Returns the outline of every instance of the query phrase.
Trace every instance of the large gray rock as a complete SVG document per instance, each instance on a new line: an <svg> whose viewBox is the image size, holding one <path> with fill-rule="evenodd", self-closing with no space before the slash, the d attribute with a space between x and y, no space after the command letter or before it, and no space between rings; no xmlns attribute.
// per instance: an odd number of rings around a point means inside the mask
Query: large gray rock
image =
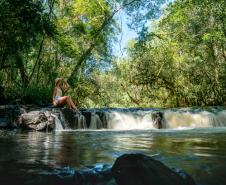
<svg viewBox="0 0 226 185"><path fill-rule="evenodd" d="M40 109L35 111L31 111L27 113L21 114L18 124L19 128L21 128L26 130L47 131L55 130L53 129L55 128L59 130L66 129L71 129L86 128L85 122L85 117L77 111L65 108L47 108L43 109Z"/></svg>
<svg viewBox="0 0 226 185"><path fill-rule="evenodd" d="M162 163L150 157L146 156L142 154L125 154L118 158L117 159L114 164L112 168L112 173L114 178L115 178L118 185L195 185L195 183L192 178L188 175L186 174L183 176L170 169Z"/></svg>
<svg viewBox="0 0 226 185"><path fill-rule="evenodd" d="M41 111L32 111L28 113L25 113L20 116L19 124L19 128L20 127L24 129L30 129L39 131L52 130L53 130L55 126L54 117L47 111L43 112L45 111L39 110Z"/></svg>

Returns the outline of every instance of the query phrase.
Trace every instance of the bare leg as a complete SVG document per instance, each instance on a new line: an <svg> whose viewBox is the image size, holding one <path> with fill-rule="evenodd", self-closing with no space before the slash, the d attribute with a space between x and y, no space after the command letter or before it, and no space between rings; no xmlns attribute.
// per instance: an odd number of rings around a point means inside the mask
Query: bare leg
<svg viewBox="0 0 226 185"><path fill-rule="evenodd" d="M72 108L70 101L68 97L69 96L62 96L64 97L60 97L59 100L58 104L57 105L61 106L67 104L69 108Z"/></svg>
<svg viewBox="0 0 226 185"><path fill-rule="evenodd" d="M63 96L66 97L66 102L69 107L69 108L76 109L77 109L72 100L69 96Z"/></svg>
<svg viewBox="0 0 226 185"><path fill-rule="evenodd" d="M66 104L68 104L67 101L67 96L62 96L64 97L60 97L57 104L58 106L62 106Z"/></svg>
<svg viewBox="0 0 226 185"><path fill-rule="evenodd" d="M61 105L59 106L67 104L69 108L76 109L77 111L77 108L72 100L69 96L62 96L64 97L60 97L59 100L58 105Z"/></svg>
<svg viewBox="0 0 226 185"><path fill-rule="evenodd" d="M67 96L66 102L67 100L67 106L68 104L69 108L74 109L74 108L71 102L71 98Z"/></svg>
<svg viewBox="0 0 226 185"><path fill-rule="evenodd" d="M70 102L70 104L72 108L77 110L77 108L74 103L70 97L68 97L68 98Z"/></svg>

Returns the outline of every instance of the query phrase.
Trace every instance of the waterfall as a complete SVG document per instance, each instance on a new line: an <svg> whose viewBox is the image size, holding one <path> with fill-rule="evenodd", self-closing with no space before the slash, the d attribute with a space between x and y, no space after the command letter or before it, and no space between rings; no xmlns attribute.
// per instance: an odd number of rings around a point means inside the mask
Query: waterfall
<svg viewBox="0 0 226 185"><path fill-rule="evenodd" d="M87 129L87 126L85 116L81 115L80 115L78 119L79 119L78 124L78 129Z"/></svg>
<svg viewBox="0 0 226 185"><path fill-rule="evenodd" d="M180 112L166 111L164 115L167 124L167 128L193 127L208 127L209 125L209 118L212 116L211 113L207 112L196 113L184 112Z"/></svg>
<svg viewBox="0 0 226 185"><path fill-rule="evenodd" d="M141 112L142 113L120 112L111 112L108 117L107 128L110 129L122 130L137 129L149 129L153 128L153 124L152 117L151 113L144 114Z"/></svg>
<svg viewBox="0 0 226 185"><path fill-rule="evenodd" d="M101 120L100 119L99 115L97 114L95 113L97 112L92 112L91 115L91 119L89 128L92 129L99 129L103 128L103 124Z"/></svg>
<svg viewBox="0 0 226 185"><path fill-rule="evenodd" d="M221 112L217 113L217 122L214 122L216 123L212 126L220 126L221 127L226 126L226 110L222 110L224 111L219 111Z"/></svg>
<svg viewBox="0 0 226 185"><path fill-rule="evenodd" d="M210 108L206 109L196 108L182 108L180 109L98 109L84 110L79 114L75 112L68 111L67 113L59 111L52 113L55 119L55 126L56 130L71 129L103 129L120 130L143 129L173 129L196 128L221 127L226 126L226 111L221 108Z"/></svg>
<svg viewBox="0 0 226 185"><path fill-rule="evenodd" d="M56 112L51 114L55 119L55 130L59 130L70 129L68 130L75 129L87 129L86 119L84 115L72 112L66 116L70 115L71 120L68 120L67 121L67 116L65 119L64 113L62 111L58 111ZM70 122L71 121L71 124Z"/></svg>
<svg viewBox="0 0 226 185"><path fill-rule="evenodd" d="M53 116L55 121L55 130L63 130L62 122L61 121L58 117L57 115L53 114L50 115Z"/></svg>
<svg viewBox="0 0 226 185"><path fill-rule="evenodd" d="M179 109L122 109L110 110L112 109L99 110L99 112L95 112L95 111L91 113L91 119L89 127L91 129L99 129L101 128L117 130L143 129L156 129L163 128L172 129L195 128L222 127L226 125L226 110L222 110L222 108L210 108L206 109L198 108L184 108ZM99 115L103 115L100 118Z"/></svg>
<svg viewBox="0 0 226 185"><path fill-rule="evenodd" d="M164 114L165 119L167 124L167 128L177 128L190 127L194 128L211 127L215 127L226 126L226 112L225 110L217 113L207 112L209 111L193 112L184 112L166 111Z"/></svg>

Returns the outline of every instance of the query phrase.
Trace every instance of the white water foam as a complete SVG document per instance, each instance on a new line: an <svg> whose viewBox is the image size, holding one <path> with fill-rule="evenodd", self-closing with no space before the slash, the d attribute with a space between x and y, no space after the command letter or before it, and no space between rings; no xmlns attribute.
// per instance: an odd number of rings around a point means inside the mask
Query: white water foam
<svg viewBox="0 0 226 185"><path fill-rule="evenodd" d="M159 124L158 120L160 119L161 128L169 129L184 130L196 128L203 128L222 127L226 127L226 110L216 111L214 113L206 110L199 110L193 109L187 110L183 109L173 110L167 109L169 110L162 110L158 112L152 110L124 111L111 111L102 113L102 120L97 112L91 112L90 123L87 127L86 117L80 114L78 121L78 126L74 129L80 129L78 130L85 129L94 130L98 129L119 130L138 130L155 129L155 123L157 119L157 124ZM55 122L56 126L56 130L64 130L62 124L64 124L64 120L63 115L60 115L60 119L56 116Z"/></svg>
<svg viewBox="0 0 226 185"><path fill-rule="evenodd" d="M151 117L152 116L148 114L146 115L140 114L136 114L129 112L130 113L118 112L111 112L108 117L107 124L107 128L109 129L122 130L141 129L153 129L153 122Z"/></svg>
<svg viewBox="0 0 226 185"><path fill-rule="evenodd" d="M169 128L197 128L212 127L216 127L225 126L226 124L226 111L224 110L225 111L221 111L216 114L211 112L206 111L202 111L197 113L187 112L167 111L164 113L164 117L166 121L167 125L166 127Z"/></svg>
<svg viewBox="0 0 226 185"><path fill-rule="evenodd" d="M82 115L80 115L79 118L78 125L78 129L87 129L87 126L85 117Z"/></svg>
<svg viewBox="0 0 226 185"><path fill-rule="evenodd" d="M90 124L89 129L99 129L103 128L103 124L102 121L101 121L99 116L94 112L92 112L91 115L91 120Z"/></svg>
<svg viewBox="0 0 226 185"><path fill-rule="evenodd" d="M55 130L58 131L63 130L63 128L62 124L60 120L56 115L52 114L50 114L54 117L55 123Z"/></svg>

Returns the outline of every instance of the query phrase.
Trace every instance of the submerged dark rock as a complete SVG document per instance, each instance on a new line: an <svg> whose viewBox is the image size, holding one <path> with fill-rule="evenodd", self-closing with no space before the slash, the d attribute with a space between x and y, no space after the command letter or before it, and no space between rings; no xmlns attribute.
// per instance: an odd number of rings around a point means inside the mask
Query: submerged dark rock
<svg viewBox="0 0 226 185"><path fill-rule="evenodd" d="M9 162L0 162L0 175L1 183L9 185L16 183L22 185L35 185L39 184L44 185L63 185L61 184L68 185L195 185L195 183L191 177L181 170L172 170L167 167L162 163L153 159L151 157L140 154L124 154L116 160L113 166L108 165L100 164L91 168L81 170L69 167L65 167L61 168L48 166L42 163L33 163L29 164L27 163ZM17 170L11 172L12 166Z"/></svg>
<svg viewBox="0 0 226 185"><path fill-rule="evenodd" d="M118 158L115 162L112 168L113 177L115 178L118 185L195 185L195 183L190 176L184 176L184 178L180 175L166 166L162 163L148 156L146 156L142 154L125 154Z"/></svg>
<svg viewBox="0 0 226 185"><path fill-rule="evenodd" d="M191 183L191 185L195 184L195 182L192 178L187 172L182 169L178 168L172 168L173 172L174 171L184 179L185 183L186 184L190 185Z"/></svg>

